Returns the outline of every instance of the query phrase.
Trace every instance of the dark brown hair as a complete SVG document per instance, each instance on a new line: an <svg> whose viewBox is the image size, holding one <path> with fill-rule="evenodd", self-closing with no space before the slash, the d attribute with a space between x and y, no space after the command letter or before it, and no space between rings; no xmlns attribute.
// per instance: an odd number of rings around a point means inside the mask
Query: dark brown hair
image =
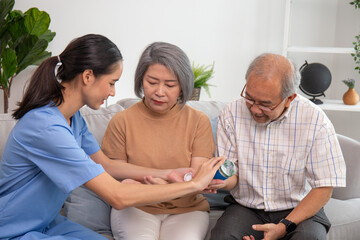
<svg viewBox="0 0 360 240"><path fill-rule="evenodd" d="M19 119L32 109L44 106L52 102L57 105L59 105L64 101L62 91L64 88L59 82L70 82L79 74L87 69L91 69L96 77L111 73L114 64L123 59L121 53L115 44L107 38L101 35L89 34L84 36L77 38L70 42L63 52L58 56L54 56L47 59L37 68L32 77L21 102L18 103L18 107L13 114L14 119ZM60 64L56 76L55 73L55 69L58 63Z"/></svg>

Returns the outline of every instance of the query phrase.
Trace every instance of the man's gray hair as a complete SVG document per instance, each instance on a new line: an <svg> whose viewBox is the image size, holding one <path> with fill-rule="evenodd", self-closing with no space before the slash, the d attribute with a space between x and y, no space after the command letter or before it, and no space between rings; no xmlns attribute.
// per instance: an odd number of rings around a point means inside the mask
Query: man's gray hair
<svg viewBox="0 0 360 240"><path fill-rule="evenodd" d="M264 53L255 58L250 64L247 70L245 77L247 82L249 76L251 73L264 78L267 79L272 73L276 72L281 75L282 86L281 93L281 98L284 99L290 96L296 92L298 88L300 79L300 75L295 66L289 59L283 56L275 54L269 53ZM284 60L286 60L288 64L284 64Z"/></svg>

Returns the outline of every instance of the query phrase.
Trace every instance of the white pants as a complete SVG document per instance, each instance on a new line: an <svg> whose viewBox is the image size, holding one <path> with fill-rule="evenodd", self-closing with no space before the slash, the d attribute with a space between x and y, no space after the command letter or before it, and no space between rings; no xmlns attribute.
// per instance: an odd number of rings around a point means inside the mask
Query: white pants
<svg viewBox="0 0 360 240"><path fill-rule="evenodd" d="M207 212L203 211L197 211L181 214L150 214L134 207L130 207L122 210L118 210L112 209L111 214L111 226L113 235L115 240L185 240L203 240L205 237L208 229L209 221L209 216Z"/></svg>

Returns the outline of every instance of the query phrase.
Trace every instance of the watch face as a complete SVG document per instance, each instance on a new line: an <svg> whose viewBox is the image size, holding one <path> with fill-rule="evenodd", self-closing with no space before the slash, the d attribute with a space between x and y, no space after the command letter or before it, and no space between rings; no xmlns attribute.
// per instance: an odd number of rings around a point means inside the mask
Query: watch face
<svg viewBox="0 0 360 240"><path fill-rule="evenodd" d="M286 227L286 229L287 233L291 232L295 230L297 226L296 224L286 219L282 219L280 222L284 224Z"/></svg>
<svg viewBox="0 0 360 240"><path fill-rule="evenodd" d="M287 226L287 232L291 232L295 230L296 228L296 224L292 222Z"/></svg>

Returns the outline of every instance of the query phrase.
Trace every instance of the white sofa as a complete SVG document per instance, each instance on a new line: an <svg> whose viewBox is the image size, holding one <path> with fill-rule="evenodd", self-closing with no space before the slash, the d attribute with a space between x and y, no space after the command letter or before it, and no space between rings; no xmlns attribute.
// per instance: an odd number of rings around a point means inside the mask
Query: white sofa
<svg viewBox="0 0 360 240"><path fill-rule="evenodd" d="M336 240L340 239L351 240L360 238L360 173L360 143L354 140L344 136L338 135L339 140L345 159L347 167L347 187L334 189L332 197L325 207L325 211L333 225L327 237L328 240ZM137 99L123 99L114 104L96 111L92 110L87 107L81 109L82 114L86 121L90 130L94 135L97 141L100 143L108 122L113 115L117 112L127 108L139 100ZM192 101L187 104L207 114L212 121L216 118L226 103L215 101ZM17 122L12 118L10 114L0 114L0 159L8 136L12 128ZM209 232L216 222L216 220L222 215L222 210L215 210L225 205L221 198L224 196L219 194L207 196L212 208L210 212L210 221ZM15 106L14 101L19 101L13 94L13 99L9 106ZM111 239L111 235L107 238ZM209 238L209 233L207 239Z"/></svg>

